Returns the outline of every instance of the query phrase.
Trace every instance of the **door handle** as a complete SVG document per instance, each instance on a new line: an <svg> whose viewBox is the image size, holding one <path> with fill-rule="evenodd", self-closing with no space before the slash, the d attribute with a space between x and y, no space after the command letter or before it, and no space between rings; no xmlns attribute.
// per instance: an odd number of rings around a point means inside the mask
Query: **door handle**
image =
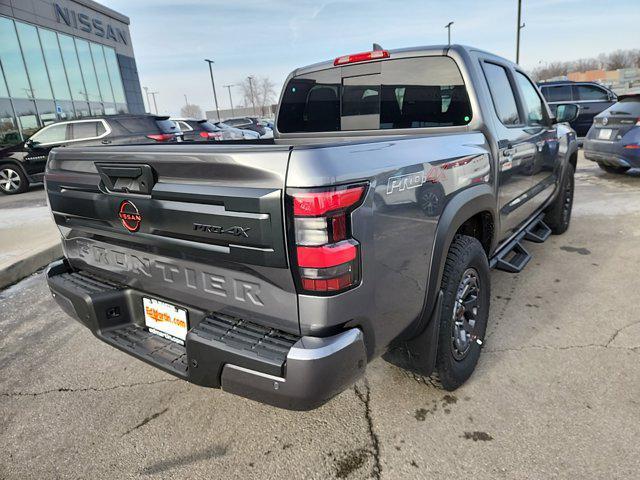
<svg viewBox="0 0 640 480"><path fill-rule="evenodd" d="M506 149L502 152L503 157L506 157L511 158L516 153L516 149L511 147Z"/></svg>

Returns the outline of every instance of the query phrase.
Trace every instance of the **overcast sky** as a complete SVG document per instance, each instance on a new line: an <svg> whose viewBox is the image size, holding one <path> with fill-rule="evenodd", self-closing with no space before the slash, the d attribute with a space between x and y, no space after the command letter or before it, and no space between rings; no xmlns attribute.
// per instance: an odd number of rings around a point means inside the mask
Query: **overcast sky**
<svg viewBox="0 0 640 480"><path fill-rule="evenodd" d="M213 103L209 73L204 58L215 59L214 72L220 108L229 108L228 94L222 85L238 83L248 75L267 76L275 82L279 91L286 76L294 68L352 53L369 50L374 41L389 49L412 46L446 43L446 23L453 21L452 42L476 46L514 60L517 0L451 0L443 1L421 0L347 0L333 1L311 0L100 0L103 4L130 17L130 28L141 84L159 92L157 99L160 113L177 114L187 94L190 103L198 104L205 110L213 110ZM521 34L521 65L531 69L542 62L577 59L615 50L640 47L640 0L523 0L523 20L526 25ZM236 88L234 92L234 105L241 101L240 91Z"/></svg>

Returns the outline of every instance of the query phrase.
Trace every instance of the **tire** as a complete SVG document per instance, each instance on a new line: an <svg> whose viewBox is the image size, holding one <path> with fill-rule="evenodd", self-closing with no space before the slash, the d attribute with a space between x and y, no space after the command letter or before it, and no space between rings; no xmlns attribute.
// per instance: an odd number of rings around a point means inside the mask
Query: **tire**
<svg viewBox="0 0 640 480"><path fill-rule="evenodd" d="M553 234L557 235L565 233L569 227L570 223L573 202L575 181L574 176L575 171L573 165L569 164L567 168L561 184L560 191L552 204L547 208L544 220L551 230Z"/></svg>
<svg viewBox="0 0 640 480"><path fill-rule="evenodd" d="M628 171L631 167L617 166L612 166L604 164L605 163L598 162L598 166L603 170L608 173L613 174L623 174Z"/></svg>
<svg viewBox="0 0 640 480"><path fill-rule="evenodd" d="M471 236L456 235L449 249L445 263L441 286L443 294L435 372L432 378L435 384L448 391L454 390L463 384L472 374L477 364L481 351L481 346L486 332L490 303L490 281L488 260L485 252L479 241ZM469 305L474 305L473 299L475 295L475 308L468 311L459 307L454 308L462 300L468 299ZM467 320L466 328L462 331L456 328L456 321L464 323L463 318ZM463 291L468 291L468 296L460 297ZM460 343L461 336L466 337L466 342ZM468 323L472 316L475 324ZM474 295L474 281L477 288Z"/></svg>
<svg viewBox="0 0 640 480"><path fill-rule="evenodd" d="M13 164L2 164L0 167L0 193L9 195L23 193L29 188L29 182L25 173L21 168Z"/></svg>

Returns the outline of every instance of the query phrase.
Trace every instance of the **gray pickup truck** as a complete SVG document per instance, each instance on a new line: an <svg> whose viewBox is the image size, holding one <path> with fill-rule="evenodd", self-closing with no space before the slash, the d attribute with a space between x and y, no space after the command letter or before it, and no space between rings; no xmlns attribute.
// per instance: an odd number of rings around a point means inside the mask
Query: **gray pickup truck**
<svg viewBox="0 0 640 480"><path fill-rule="evenodd" d="M477 49L456 45L365 52L298 69L287 77L281 96L274 140L55 149L49 156L45 185L51 210L62 236L65 257L48 268L48 284L60 307L104 342L176 376L202 386L214 387L278 407L304 410L319 406L363 376L367 362L391 349L407 351L408 367L452 391L470 377L477 363L490 314L490 267L518 273L530 258L523 241L544 242L550 233L561 234L569 227L577 152L576 134L566 123L577 116L576 105L559 105L554 118L535 84L512 62Z"/></svg>

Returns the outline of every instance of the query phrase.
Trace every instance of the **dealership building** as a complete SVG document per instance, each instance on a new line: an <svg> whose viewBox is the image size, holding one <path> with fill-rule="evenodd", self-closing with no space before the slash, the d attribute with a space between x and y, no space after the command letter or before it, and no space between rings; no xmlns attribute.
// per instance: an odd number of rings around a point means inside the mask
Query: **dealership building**
<svg viewBox="0 0 640 480"><path fill-rule="evenodd" d="M115 113L141 113L145 111L129 29L129 18L91 0L0 0L0 146L20 142L39 128L54 121Z"/></svg>

